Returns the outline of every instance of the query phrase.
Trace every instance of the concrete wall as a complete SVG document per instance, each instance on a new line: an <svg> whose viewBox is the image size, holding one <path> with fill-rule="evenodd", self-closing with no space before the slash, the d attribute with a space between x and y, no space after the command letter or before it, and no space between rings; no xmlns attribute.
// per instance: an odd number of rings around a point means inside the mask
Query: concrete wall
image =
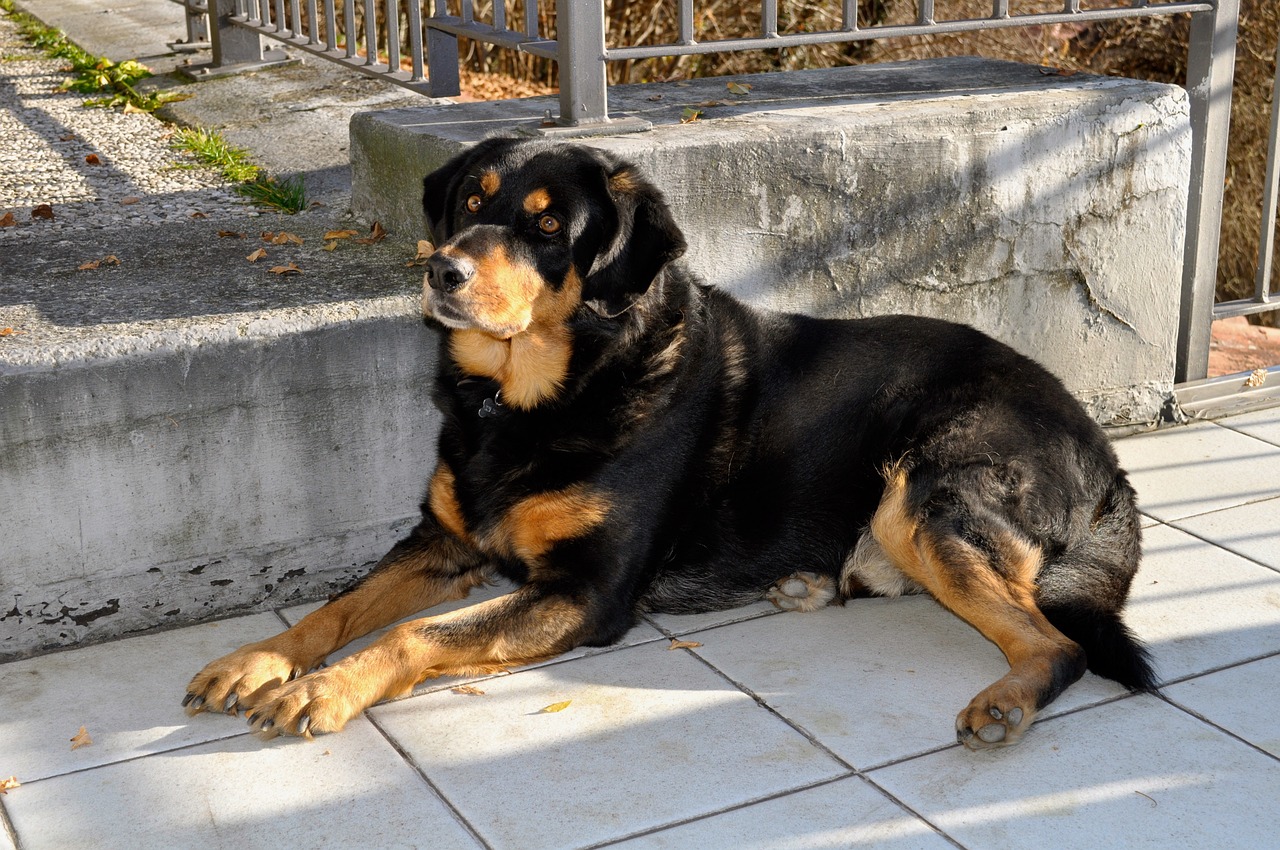
<svg viewBox="0 0 1280 850"><path fill-rule="evenodd" d="M690 242L687 262L709 280L758 305L827 316L860 316L902 312L950 318L982 327L1060 374L1102 424L1153 422L1171 392L1191 138L1185 93L1179 87L1088 76L1056 77L1018 64L963 58L736 78L753 86L747 96L731 95L723 79L610 89L611 112L644 117L656 125L651 132L583 140L625 155L643 165L665 191ZM353 203L359 213L403 228L423 228L417 179L464 145L491 133L527 130L553 102L537 99L503 104L469 104L361 114L352 119ZM679 123L686 106L704 110L698 122Z"/></svg>

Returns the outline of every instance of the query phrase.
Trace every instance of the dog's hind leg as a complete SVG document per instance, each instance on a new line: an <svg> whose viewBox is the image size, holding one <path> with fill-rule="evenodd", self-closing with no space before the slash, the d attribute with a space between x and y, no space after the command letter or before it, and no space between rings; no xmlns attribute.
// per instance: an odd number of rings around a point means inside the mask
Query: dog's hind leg
<svg viewBox="0 0 1280 850"><path fill-rule="evenodd" d="M446 601L464 598L472 588L487 578L474 552L427 520L409 538L396 545L370 573L352 587L277 636L245 646L207 665L190 682L183 703L190 715L202 710L234 713L257 706L268 692L318 666L329 654L357 638L414 613Z"/></svg>
<svg viewBox="0 0 1280 850"><path fill-rule="evenodd" d="M993 514L984 516L952 493L911 494L908 474L900 468L888 472L885 490L870 529L891 562L953 612L973 626L1000 648L1010 665L1009 673L977 695L956 718L957 738L972 750L1015 743L1031 724L1036 713L1085 672L1085 651L1053 626L1036 605L1035 582L1041 563L1041 552Z"/></svg>

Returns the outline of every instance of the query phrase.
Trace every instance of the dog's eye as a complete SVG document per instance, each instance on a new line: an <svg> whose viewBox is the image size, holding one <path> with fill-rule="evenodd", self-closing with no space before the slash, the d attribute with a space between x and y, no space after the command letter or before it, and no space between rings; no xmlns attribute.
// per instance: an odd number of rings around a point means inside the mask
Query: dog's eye
<svg viewBox="0 0 1280 850"><path fill-rule="evenodd" d="M548 235L552 235L560 231L562 225L560 221L554 216L548 214L540 217L538 222L538 226L541 232Z"/></svg>
<svg viewBox="0 0 1280 850"><path fill-rule="evenodd" d="M466 200L465 204L467 211L474 214L478 212L483 205L483 201L480 195L472 194Z"/></svg>

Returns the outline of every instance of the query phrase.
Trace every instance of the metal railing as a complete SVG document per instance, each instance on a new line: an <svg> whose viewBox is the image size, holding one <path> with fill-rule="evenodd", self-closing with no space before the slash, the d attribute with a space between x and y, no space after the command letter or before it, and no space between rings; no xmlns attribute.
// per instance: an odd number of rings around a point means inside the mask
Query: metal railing
<svg viewBox="0 0 1280 850"><path fill-rule="evenodd" d="M1255 296L1214 306L1214 300L1238 18L1239 0L1062 0L1056 11L1017 13L1011 8L1018 0L991 0L991 15L971 19L938 21L935 0L916 0L916 20L907 24L859 24L860 0L840 0L839 25L822 32L786 32L779 28L779 0L761 0L760 33L738 38L697 40L694 0L675 0L676 39L668 43L608 46L604 0L554 0L556 37L540 31L539 0L525 0L519 21L508 17L505 0L493 0L482 19L473 0L206 0L218 13L217 25L210 27L215 65L262 62L260 35L434 97L459 94L460 38L554 60L559 68L559 126L609 131L621 128L608 115L606 68L609 62L705 53L782 48L889 38L1184 14L1191 18L1186 87L1191 105L1192 163L1175 381L1184 382L1206 375L1213 319L1280 309L1280 300L1269 291L1275 231L1278 173L1277 156L1280 97L1274 97L1263 221ZM258 54L242 40L228 38L233 29L256 39ZM201 0L174 0L188 5ZM1280 96L1280 69L1275 86Z"/></svg>

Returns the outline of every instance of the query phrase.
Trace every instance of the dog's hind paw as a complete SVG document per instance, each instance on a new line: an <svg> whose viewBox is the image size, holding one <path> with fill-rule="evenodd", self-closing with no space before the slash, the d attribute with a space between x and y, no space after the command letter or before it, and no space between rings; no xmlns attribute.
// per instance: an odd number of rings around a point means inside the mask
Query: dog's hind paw
<svg viewBox="0 0 1280 850"><path fill-rule="evenodd" d="M830 577L810 572L798 571L774 584L764 596L780 609L788 611L813 612L824 607L835 597L835 585Z"/></svg>

